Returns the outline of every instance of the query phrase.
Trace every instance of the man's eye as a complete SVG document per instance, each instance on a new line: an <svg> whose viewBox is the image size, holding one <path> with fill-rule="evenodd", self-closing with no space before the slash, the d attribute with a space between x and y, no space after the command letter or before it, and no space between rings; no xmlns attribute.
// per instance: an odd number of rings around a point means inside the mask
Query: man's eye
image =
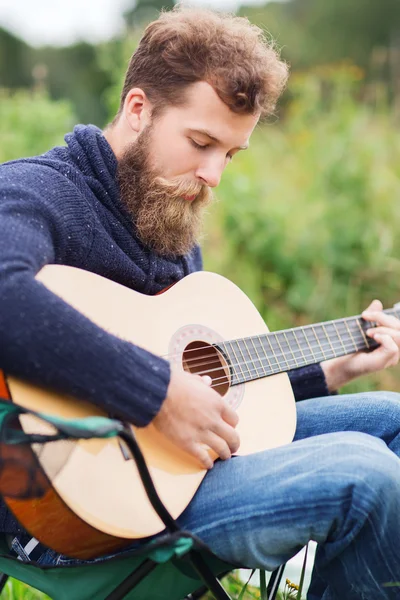
<svg viewBox="0 0 400 600"><path fill-rule="evenodd" d="M196 149L204 150L209 146L207 145L201 145L196 142L192 139L190 139L190 140L192 144Z"/></svg>

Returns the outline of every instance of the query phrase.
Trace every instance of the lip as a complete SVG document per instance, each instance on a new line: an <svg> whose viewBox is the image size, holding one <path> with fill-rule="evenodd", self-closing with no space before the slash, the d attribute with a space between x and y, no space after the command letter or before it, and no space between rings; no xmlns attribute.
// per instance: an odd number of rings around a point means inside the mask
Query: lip
<svg viewBox="0 0 400 600"><path fill-rule="evenodd" d="M194 199L195 201L196 195L191 195L189 196L182 196L183 199L187 201L192 202Z"/></svg>

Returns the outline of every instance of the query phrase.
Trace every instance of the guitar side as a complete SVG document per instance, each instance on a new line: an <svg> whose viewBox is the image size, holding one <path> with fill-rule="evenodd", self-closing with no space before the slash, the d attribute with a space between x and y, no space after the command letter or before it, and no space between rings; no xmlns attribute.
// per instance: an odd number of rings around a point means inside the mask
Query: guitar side
<svg viewBox="0 0 400 600"><path fill-rule="evenodd" d="M161 356L174 355L170 358L176 368L183 368L182 352L194 339L208 345L220 341L261 334L268 331L260 315L248 298L232 283L220 276L203 272L190 275L159 296L148 297L91 273L70 267L52 266L44 267L38 277L47 287L107 331ZM55 493L73 512L89 526L115 538L115 543L130 539L144 537L161 531L164 527L148 502L134 462L125 458L117 441L90 440L78 442L62 469L52 481ZM259 451L291 442L295 428L295 408L291 387L286 373L231 387L226 395L226 400L236 405L239 418L238 430L241 440L240 455ZM174 517L178 516L191 500L206 473L194 459L174 446L151 425L144 428L134 428L160 497ZM29 385L9 376L7 380L13 402L38 411L68 417L101 414L101 410L87 403ZM75 549L62 547L62 531L59 531L57 545L47 537L45 543L71 556L77 556ZM35 537L43 539L40 531L33 531L29 523L22 520L15 507L9 503L16 515ZM35 500L35 515L39 514L40 500ZM100 553L93 547L91 557ZM17 503L33 502L17 500Z"/></svg>

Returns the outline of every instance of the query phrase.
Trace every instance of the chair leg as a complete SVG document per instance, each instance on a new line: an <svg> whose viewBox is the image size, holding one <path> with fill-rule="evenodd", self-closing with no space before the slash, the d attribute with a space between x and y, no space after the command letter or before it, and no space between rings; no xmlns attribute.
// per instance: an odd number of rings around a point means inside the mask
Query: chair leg
<svg viewBox="0 0 400 600"><path fill-rule="evenodd" d="M204 585L203 586L199 588L185 597L183 600L200 600L209 590L208 586ZM227 571L219 575L218 576L218 580L222 580L225 576L231 572L231 570L227 570Z"/></svg>
<svg viewBox="0 0 400 600"><path fill-rule="evenodd" d="M147 559L134 571L129 575L115 588L113 592L107 596L105 600L123 600L130 591L137 585L151 572L159 565L155 562L149 559Z"/></svg>
<svg viewBox="0 0 400 600"><path fill-rule="evenodd" d="M232 600L225 590L217 577L213 573L207 564L199 553L195 551L191 551L189 554L189 559L192 565L206 585L208 589L212 592L217 600Z"/></svg>
<svg viewBox="0 0 400 600"><path fill-rule="evenodd" d="M2 592L6 584L9 576L4 573L0 573L0 593Z"/></svg>
<svg viewBox="0 0 400 600"><path fill-rule="evenodd" d="M272 572L267 587L267 600L275 600L279 587L286 564L284 564L279 566L276 570Z"/></svg>
<svg viewBox="0 0 400 600"><path fill-rule="evenodd" d="M282 576L286 565L284 564L277 568L271 575L268 583L267 590L267 600L275 600L276 598ZM209 588L206 586L203 586L188 596L186 596L184 600L200 600L205 594Z"/></svg>

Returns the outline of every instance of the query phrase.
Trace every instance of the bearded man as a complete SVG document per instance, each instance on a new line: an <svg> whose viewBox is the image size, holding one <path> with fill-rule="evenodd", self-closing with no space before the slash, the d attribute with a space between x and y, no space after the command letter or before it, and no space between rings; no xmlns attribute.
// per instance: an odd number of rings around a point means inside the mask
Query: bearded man
<svg viewBox="0 0 400 600"><path fill-rule="evenodd" d="M346 600L395 598L397 592L383 583L400 580L400 400L395 393L369 393L351 396L329 394L354 377L399 362L400 322L382 312L376 300L363 315L379 325L371 334L380 346L369 354L360 353L294 371L290 374L297 400L297 430L293 444L229 461L239 446L236 413L210 385L208 380L170 367L165 360L102 330L39 283L34 277L46 263L70 265L93 272L150 296L202 267L198 242L204 210L211 202L211 189L217 186L225 168L237 152L245 150L260 117L271 114L287 80L287 68L261 30L244 19L202 10L180 8L162 15L147 28L129 64L118 114L104 132L93 126L79 126L66 136L66 147L57 147L40 156L13 161L0 168L0 368L9 374L91 402L140 428L152 422L167 438L210 469L195 496L178 521L182 527L198 535L219 557L236 564L273 570L312 539L319 543L309 598ZM10 553L44 564L57 564L61 556L31 540L3 505L0 515L0 530L10 536ZM213 465L205 446L212 448L221 459ZM35 547L35 557L25 549Z"/></svg>

